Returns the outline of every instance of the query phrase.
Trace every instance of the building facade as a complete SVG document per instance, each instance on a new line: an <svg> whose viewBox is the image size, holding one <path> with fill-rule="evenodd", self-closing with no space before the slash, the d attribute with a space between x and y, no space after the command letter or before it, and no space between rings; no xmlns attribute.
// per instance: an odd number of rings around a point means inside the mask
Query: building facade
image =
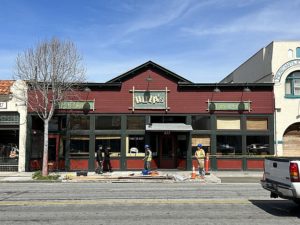
<svg viewBox="0 0 300 225"><path fill-rule="evenodd" d="M26 150L27 113L26 98L26 92L24 95L24 90L26 90L26 84L22 81L2 80L0 83L0 171L18 171L20 172L25 171L25 164L26 160L25 156ZM20 91L22 98L18 98L20 95Z"/></svg>
<svg viewBox="0 0 300 225"><path fill-rule="evenodd" d="M273 84L200 84L194 83L168 70L153 62L149 61L105 83L88 83L89 92L82 91L76 94L76 99L69 99L58 105L54 116L49 125L49 169L73 171L80 170L94 171L96 166L95 159L95 152L99 146L110 147L111 151L111 163L114 170L139 170L143 168L144 144L149 144L153 152L152 169L171 169L190 170L196 163L193 158L197 144L201 143L206 151L210 156L210 170L261 170L263 166L263 160L265 156L274 154L274 119L273 115L274 105ZM41 168L43 124L33 111L28 116L28 122L27 153L28 157L27 170L35 170ZM86 104L90 105L87 113L82 110Z"/></svg>
<svg viewBox="0 0 300 225"><path fill-rule="evenodd" d="M270 82L274 83L275 109L274 125L275 139L275 155L282 156L300 156L300 150L298 146L300 145L300 63L300 41L274 41L259 51L220 82L225 83L241 83L248 82L255 83Z"/></svg>

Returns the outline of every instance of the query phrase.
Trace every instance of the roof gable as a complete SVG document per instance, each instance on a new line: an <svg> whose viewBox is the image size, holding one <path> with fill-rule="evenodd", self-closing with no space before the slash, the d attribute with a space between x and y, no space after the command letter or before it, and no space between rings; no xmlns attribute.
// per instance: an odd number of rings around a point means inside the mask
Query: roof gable
<svg viewBox="0 0 300 225"><path fill-rule="evenodd" d="M171 71L151 61L149 61L129 71L124 73L119 76L108 81L107 83L116 83L123 82L128 79L139 74L144 71L148 69L152 69L158 71L171 79L177 81L177 82L192 83L192 82Z"/></svg>

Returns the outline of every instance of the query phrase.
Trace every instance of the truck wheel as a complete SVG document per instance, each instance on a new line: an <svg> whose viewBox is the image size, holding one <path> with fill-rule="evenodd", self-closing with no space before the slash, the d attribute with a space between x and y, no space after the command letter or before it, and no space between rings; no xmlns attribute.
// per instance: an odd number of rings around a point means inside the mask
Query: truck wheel
<svg viewBox="0 0 300 225"><path fill-rule="evenodd" d="M300 199L293 199L294 203L298 204L299 207L300 205Z"/></svg>

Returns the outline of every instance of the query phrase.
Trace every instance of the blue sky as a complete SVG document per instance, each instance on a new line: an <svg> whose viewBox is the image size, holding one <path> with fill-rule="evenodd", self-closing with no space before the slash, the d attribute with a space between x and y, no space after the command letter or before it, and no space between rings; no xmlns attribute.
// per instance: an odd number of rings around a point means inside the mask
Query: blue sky
<svg viewBox="0 0 300 225"><path fill-rule="evenodd" d="M22 0L0 0L0 79L12 79L13 69L17 54L35 46L37 42L54 37L70 40L74 42L83 58L87 69L87 80L91 82L105 82L150 60L196 83L212 83L219 81L259 50L274 40L300 40L300 23L299 19L300 0L156 0Z"/></svg>

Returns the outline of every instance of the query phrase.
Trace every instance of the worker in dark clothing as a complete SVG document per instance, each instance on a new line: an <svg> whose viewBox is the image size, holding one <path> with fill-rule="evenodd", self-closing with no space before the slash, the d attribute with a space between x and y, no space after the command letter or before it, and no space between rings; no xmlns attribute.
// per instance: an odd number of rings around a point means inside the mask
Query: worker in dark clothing
<svg viewBox="0 0 300 225"><path fill-rule="evenodd" d="M96 153L96 158L98 165L98 167L96 169L96 173L101 174L103 173L103 149L102 145L99 145L98 149Z"/></svg>
<svg viewBox="0 0 300 225"><path fill-rule="evenodd" d="M104 155L104 163L106 166L106 171L112 172L112 168L110 160L110 156L111 152L110 153L111 148L109 146L105 148Z"/></svg>

